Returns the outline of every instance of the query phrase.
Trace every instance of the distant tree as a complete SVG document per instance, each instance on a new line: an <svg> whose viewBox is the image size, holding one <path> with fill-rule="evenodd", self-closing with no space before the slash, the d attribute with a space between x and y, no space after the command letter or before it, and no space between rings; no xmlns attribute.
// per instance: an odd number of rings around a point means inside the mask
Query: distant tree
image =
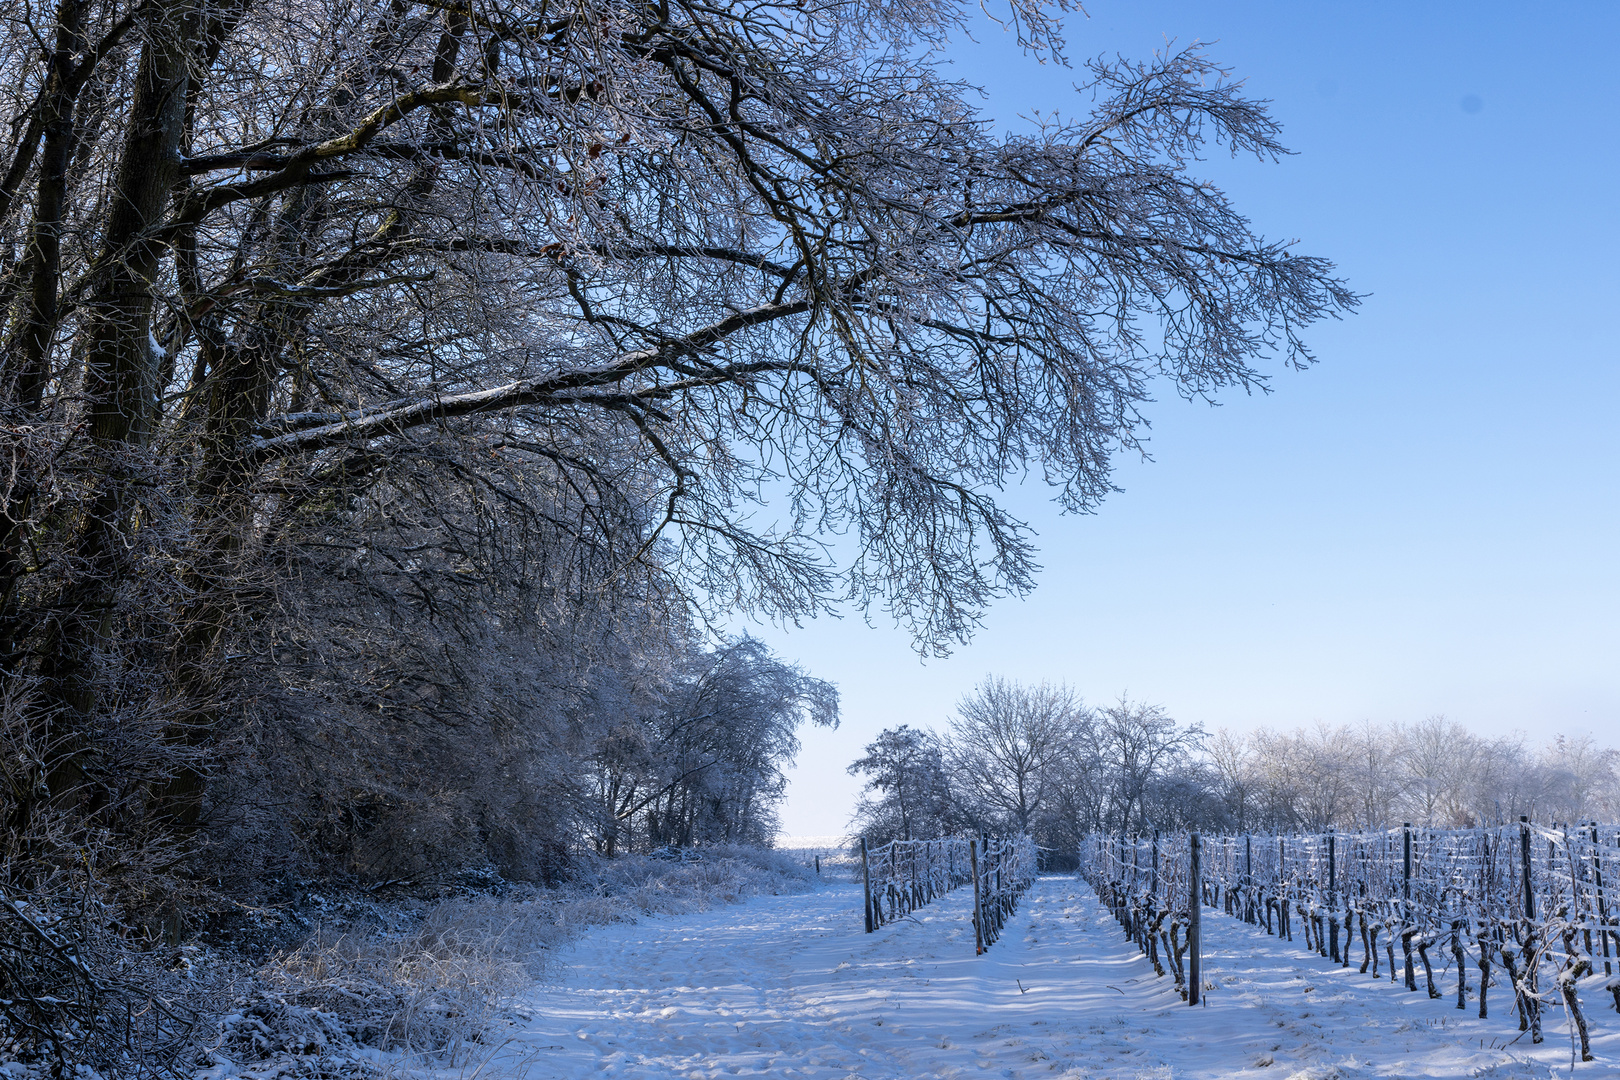
<svg viewBox="0 0 1620 1080"><path fill-rule="evenodd" d="M1352 821L1357 795L1352 767L1356 752L1353 739L1348 729L1321 724L1288 732L1254 731L1249 740L1259 784L1258 794L1262 818L1270 827L1319 831Z"/></svg>
<svg viewBox="0 0 1620 1080"><path fill-rule="evenodd" d="M1076 737L1069 740L1056 767L1045 805L1037 820L1034 835L1041 847L1043 867L1055 870L1072 869L1081 839L1087 834L1103 829L1110 783L1100 757L1089 712L1077 728Z"/></svg>
<svg viewBox="0 0 1620 1080"><path fill-rule="evenodd" d="M1467 815L1463 807L1467 800L1469 782L1476 768L1480 742L1461 725L1440 715L1434 715L1399 729L1399 740L1394 747L1400 787L1400 808L1403 818L1428 826L1452 827L1466 824Z"/></svg>
<svg viewBox="0 0 1620 1080"><path fill-rule="evenodd" d="M623 839L634 836L638 819L647 843L684 845L718 841L768 844L776 832L775 808L786 791L784 769L799 752L798 730L804 723L837 727L839 697L835 686L775 657L759 640L745 634L706 651L694 650L679 663L658 707L639 723L621 722L611 726L595 751L597 810L593 840L605 854L616 854Z"/></svg>
<svg viewBox="0 0 1620 1080"><path fill-rule="evenodd" d="M1208 761L1195 756L1187 756L1156 772L1146 786L1142 797L1144 833L1150 828L1161 830L1229 830L1234 827L1221 802L1211 796L1218 786L1218 777Z"/></svg>
<svg viewBox="0 0 1620 1080"><path fill-rule="evenodd" d="M1008 829L1028 832L1038 815L1050 808L1064 766L1072 762L1070 747L1087 736L1090 718L1082 703L1067 686L1044 683L1028 687L991 675L959 703L949 731L948 760L955 784L982 816Z"/></svg>
<svg viewBox="0 0 1620 1080"><path fill-rule="evenodd" d="M867 778L852 821L855 830L872 842L885 843L894 838L931 838L952 833L963 823L953 799L938 738L931 732L904 725L882 731L876 739L865 747L863 756L848 767L848 774Z"/></svg>
<svg viewBox="0 0 1620 1080"><path fill-rule="evenodd" d="M883 777L870 785L858 816L864 828L886 837L939 829L941 820L996 829L1028 829L1043 847L1043 866L1067 868L1085 834L1195 828L1241 832L1268 830L1385 829L1406 820L1441 828L1513 821L1521 813L1541 821L1613 820L1620 810L1620 752L1588 737L1559 736L1538 751L1519 736L1486 739L1439 715L1412 724L1313 725L1286 731L1263 727L1242 734L1222 729L1211 739L1198 724L1179 725L1160 707L1124 698L1107 708L1087 709L1064 687L1031 687L989 677L965 700L945 737L903 727L886 732L851 770Z"/></svg>
<svg viewBox="0 0 1620 1080"><path fill-rule="evenodd" d="M1398 761L1399 729L1393 725L1380 725L1365 720L1352 730L1350 737L1354 755L1348 764L1357 798L1354 819L1362 828L1375 829L1396 821L1404 780Z"/></svg>
<svg viewBox="0 0 1620 1080"><path fill-rule="evenodd" d="M1123 695L1116 704L1093 711L1100 760L1110 779L1107 825L1111 831L1133 831L1149 827L1144 815L1146 794L1152 782L1200 749L1207 734L1198 723L1179 728L1160 706L1131 701Z"/></svg>
<svg viewBox="0 0 1620 1080"><path fill-rule="evenodd" d="M1317 831L1330 827L1380 829L1408 821L1434 827L1464 827L1513 821L1521 813L1543 821L1612 816L1620 800L1620 753L1587 737L1559 736L1538 752L1520 735L1487 739L1440 715L1408 724L1317 725L1290 732L1261 728L1241 736L1222 730L1208 746L1205 758L1212 771L1211 792L1224 803L1235 828L1290 828Z"/></svg>
<svg viewBox="0 0 1620 1080"><path fill-rule="evenodd" d="M1261 798L1264 781L1259 771L1257 757L1252 748L1251 738L1222 728L1214 736L1206 748L1211 775L1211 792L1220 801L1223 814L1234 830L1245 831L1261 826L1264 821Z"/></svg>
<svg viewBox="0 0 1620 1080"><path fill-rule="evenodd" d="M1596 815L1601 810L1613 811L1620 803L1620 751L1600 746L1589 736L1559 735L1537 755L1532 755L1522 772L1537 780L1534 809L1520 811L1531 814L1538 810L1542 816L1565 821Z"/></svg>

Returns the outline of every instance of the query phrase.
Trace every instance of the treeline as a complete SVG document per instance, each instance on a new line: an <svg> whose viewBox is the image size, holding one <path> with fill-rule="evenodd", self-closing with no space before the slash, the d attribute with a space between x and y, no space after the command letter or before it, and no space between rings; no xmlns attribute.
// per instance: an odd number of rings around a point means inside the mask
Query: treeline
<svg viewBox="0 0 1620 1080"><path fill-rule="evenodd" d="M774 656L757 640L744 636L705 649L686 626L679 635L645 622L636 637L589 625L552 638L518 636L501 625L480 627L479 648L450 648L432 621L400 622L370 640L361 633L372 626L357 620L347 640L334 635L274 671L274 689L248 708L240 748L221 750L212 773L218 811L203 821L201 841L216 852L207 862L215 876L238 867L252 876L347 875L364 880L444 877L462 869L492 867L510 879L555 882L580 850L611 856L709 842L769 844L802 723L837 724L837 690Z"/></svg>
<svg viewBox="0 0 1620 1080"><path fill-rule="evenodd" d="M1198 724L1179 724L1160 707L1123 698L1110 706L1090 707L1065 685L1026 686L991 677L965 698L943 732L903 725L883 731L848 771L867 780L851 824L870 840L942 836L965 830L1026 830L1036 837L1053 865L1065 865L1085 835L1191 828L1234 832L1381 829L1407 821L1435 828L1498 824L1526 815L1537 821L1613 820L1620 808L1620 753L1586 738L1558 737L1545 746L1531 745L1523 735L1486 739L1441 716L1409 724L1318 725L1293 731L1207 732Z"/></svg>
<svg viewBox="0 0 1620 1080"><path fill-rule="evenodd" d="M1076 114L1036 135L1000 135L959 80L941 76L939 46L980 17L967 2L867 5L828 0L726 4L387 0L65 0L0 9L0 468L0 884L43 912L107 905L121 942L181 941L211 903L228 910L266 882L326 874L414 881L477 865L544 880L577 844L607 853L677 841L766 838L797 723L833 720L833 691L748 641L703 642L740 613L790 623L851 604L891 614L928 654L967 640L992 601L1031 589L1038 563L1030 529L994 500L1009 478L1038 470L1066 511L1093 511L1110 492L1113 455L1141 449L1147 403L1167 389L1207 397L1313 361L1303 330L1360 302L1327 260L1272 240L1192 167L1210 147L1275 161L1287 152L1266 106L1197 49L1088 64ZM1065 52L1055 7L1016 0L1003 12L1031 52L1059 61ZM53 998L0 954L0 1002ZM21 916L0 922L0 953L42 940Z"/></svg>
<svg viewBox="0 0 1620 1080"><path fill-rule="evenodd" d="M957 0L874 7L822 0L736 5L561 3L536 26L533 4L428 0L65 0L0 9L0 350L0 879L43 903L66 881L125 899L137 924L276 877L333 872L402 879L487 862L514 876L547 877L567 850L767 836L796 722L832 719L832 691L742 640L705 648L706 631L742 614L791 623L850 603L892 614L927 654L968 639L990 602L1034 586L1033 534L992 498L1008 479L1037 466L1066 510L1091 511L1110 493L1113 455L1139 449L1155 381L1207 397L1313 361L1303 329L1360 302L1325 259L1271 241L1192 167L1210 145L1275 161L1280 127L1225 69L1196 50L1090 64L1078 114L1039 137L997 135L965 87L931 68L938 46L979 16ZM1062 58L1060 22L1037 0L1014 0L1007 14L1030 50ZM890 53L893 42L927 43L915 58Z"/></svg>
<svg viewBox="0 0 1620 1080"><path fill-rule="evenodd" d="M1438 829L1508 824L1523 814L1538 822L1570 822L1592 818L1614 820L1620 816L1620 753L1587 737L1558 735L1541 744L1520 733L1494 738L1482 736L1441 715L1408 724L1318 725L1289 732L1260 729L1246 735L1222 731L1209 740L1198 766L1220 805L1215 824L1237 831L1289 829L1311 831L1384 829L1406 821Z"/></svg>
<svg viewBox="0 0 1620 1080"><path fill-rule="evenodd" d="M182 892L205 910L212 902L194 889L202 877L224 896L250 895L292 879L443 880L462 870L489 868L516 880L558 881L580 850L609 855L709 842L769 844L802 723L837 725L837 690L743 636L706 644L679 603L621 595L611 602L551 588L531 566L569 555L567 545L531 537L481 543L451 528L423 523L402 536L369 519L372 497L343 515L330 514L318 539L303 533L280 548L286 579L232 636L232 670L208 714L206 740L176 744L158 709L112 715L111 737L93 750L97 778L122 778L121 801L64 807L45 798L14 808L6 838L10 865L19 868L73 840L87 817L120 826L98 852L111 872L151 873L124 838L146 817L162 839L161 858L173 867L154 885L177 894L165 907L184 924ZM33 749L25 695L6 713L5 748L11 763L50 760ZM392 513L419 512L445 496L444 484L420 493L421 504L392 500ZM195 805L187 814L155 815L153 803L184 798ZM489 538L512 527L491 514Z"/></svg>

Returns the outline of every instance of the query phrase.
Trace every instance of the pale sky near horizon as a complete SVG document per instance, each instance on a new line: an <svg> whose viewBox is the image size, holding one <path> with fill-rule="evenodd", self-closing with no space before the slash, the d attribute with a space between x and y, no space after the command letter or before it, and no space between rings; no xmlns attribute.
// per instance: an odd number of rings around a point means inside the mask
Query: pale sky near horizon
<svg viewBox="0 0 1620 1080"><path fill-rule="evenodd" d="M1619 4L1170 3L1095 0L1066 23L1070 58L1116 53L1144 59L1167 41L1201 41L1271 106L1295 155L1274 166L1220 159L1200 166L1269 237L1299 239L1298 251L1330 257L1365 300L1359 313L1308 333L1320 363L1303 374L1274 369L1271 395L1227 395L1219 409L1183 401L1165 387L1151 408L1153 462L1120 461L1117 492L1091 517L1060 517L1035 484L1006 496L1038 529L1043 571L1030 598L997 602L973 642L946 659L919 660L903 632L855 614L794 629L748 626L782 656L841 687L844 719L839 731L808 730L782 815L785 833L826 834L845 830L859 783L844 771L883 726L944 726L958 700L989 672L1024 681L1065 681L1094 703L1128 692L1209 729L1414 720L1440 712L1484 734L1580 732L1620 745L1620 572L1615 559L1620 458L1612 412L1620 392L1615 336L1620 110L1613 50L1620 26ZM984 114L1010 126L1032 111L1078 113L1087 103L1070 88L1084 73L1026 60L993 28L950 50L960 76L987 88Z"/></svg>

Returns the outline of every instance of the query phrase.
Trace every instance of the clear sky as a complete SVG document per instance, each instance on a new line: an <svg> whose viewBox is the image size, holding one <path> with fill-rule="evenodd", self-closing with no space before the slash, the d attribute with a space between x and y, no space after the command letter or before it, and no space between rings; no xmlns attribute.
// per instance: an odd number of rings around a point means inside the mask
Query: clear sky
<svg viewBox="0 0 1620 1080"><path fill-rule="evenodd" d="M1159 2L1095 0L1067 22L1070 58L1116 53L1144 59L1167 41L1202 42L1272 106L1296 155L1275 166L1217 160L1202 167L1270 237L1299 239L1299 251L1333 258L1365 302L1358 314L1310 333L1320 363L1304 374L1277 370L1269 396L1229 395L1221 408L1184 402L1167 389L1151 409L1153 462L1121 461L1114 494L1094 517L1060 517L1036 487L1010 492L1007 500L1039 528L1044 572L1029 599L1000 601L973 642L944 660L919 661L904 633L851 616L791 629L749 627L780 654L841 686L845 719L838 732L807 731L782 820L787 833L843 832L858 785L844 770L883 726L940 725L984 675L1067 682L1093 703L1127 692L1210 729L1415 719L1441 712L1485 734L1583 732L1620 745L1620 449L1617 445L1620 198L1620 4ZM1011 126L1031 111L1077 113L1086 103L1071 88L1083 73L1025 60L993 27L951 50L958 73L986 88L985 114Z"/></svg>

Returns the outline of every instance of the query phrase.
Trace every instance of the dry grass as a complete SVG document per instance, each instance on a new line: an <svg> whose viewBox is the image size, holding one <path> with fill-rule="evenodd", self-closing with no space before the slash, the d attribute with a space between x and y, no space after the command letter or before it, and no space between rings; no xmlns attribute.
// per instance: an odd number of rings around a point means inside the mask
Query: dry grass
<svg viewBox="0 0 1620 1080"><path fill-rule="evenodd" d="M735 903L751 895L766 894L775 895L808 891L815 886L815 874L788 854L745 847L717 845L705 848L699 861L676 862L637 856L600 862L573 888L585 888L605 900L617 900L622 911L613 918L592 918L586 924L629 920L643 914L664 914L703 910L724 903ZM581 914L589 916L589 910L582 907Z"/></svg>
<svg viewBox="0 0 1620 1080"><path fill-rule="evenodd" d="M5 898L0 917L0 983L34 1003L40 1031L62 1031L62 1039L36 1046L0 1032L0 1061L15 1055L27 1062L23 1076L67 1075L81 1059L108 1078L260 1075L468 1078L520 1074L500 1051L508 1004L545 972L558 947L596 926L707 909L756 895L804 892L815 886L815 873L793 854L719 845L679 860L638 856L583 862L570 884L553 890L514 890L507 898L478 894L411 907L360 902L377 924L365 930L321 931L255 970L199 944L159 949L117 936L112 911L65 894L47 907Z"/></svg>
<svg viewBox="0 0 1620 1080"><path fill-rule="evenodd" d="M479 896L440 901L427 908L408 933L319 934L260 970L256 994L219 1022L219 1036L208 1052L218 1066L290 1057L324 1063L325 1072L473 1072L499 1048L491 1043L504 1008L517 993L545 974L547 959L558 946L595 926L632 921L644 916L703 910L753 895L804 892L814 887L816 875L789 855L746 847L705 847L700 859L675 861L636 856L585 864L571 884L510 899Z"/></svg>

